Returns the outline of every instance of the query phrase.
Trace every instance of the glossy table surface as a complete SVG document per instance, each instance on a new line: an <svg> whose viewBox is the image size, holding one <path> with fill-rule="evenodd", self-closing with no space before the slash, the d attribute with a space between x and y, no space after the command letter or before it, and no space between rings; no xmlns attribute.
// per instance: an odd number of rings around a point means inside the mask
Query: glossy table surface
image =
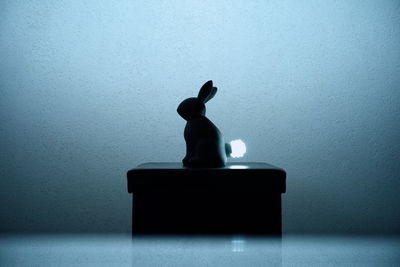
<svg viewBox="0 0 400 267"><path fill-rule="evenodd" d="M173 237L133 238L129 235L114 235L110 234L98 235L63 235L34 235L0 236L0 266L17 267L34 266L116 266L120 267L129 266L223 266L233 267L238 266L399 266L400 260L400 238L395 236L336 236L332 235L324 236L283 236L282 242L266 238L245 238L238 236L220 238L206 237Z"/></svg>

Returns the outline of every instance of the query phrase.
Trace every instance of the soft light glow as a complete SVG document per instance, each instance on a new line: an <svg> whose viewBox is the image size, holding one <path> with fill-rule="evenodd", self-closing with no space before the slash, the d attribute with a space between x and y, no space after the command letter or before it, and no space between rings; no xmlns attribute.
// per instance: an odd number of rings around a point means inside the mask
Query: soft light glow
<svg viewBox="0 0 400 267"><path fill-rule="evenodd" d="M232 151L231 155L229 155L233 158L236 158L243 157L243 156L246 152L246 146L244 142L242 140L238 139L230 142L231 147Z"/></svg>
<svg viewBox="0 0 400 267"><path fill-rule="evenodd" d="M244 165L232 165L228 167L231 169L247 169L248 167Z"/></svg>
<svg viewBox="0 0 400 267"><path fill-rule="evenodd" d="M244 250L246 241L243 239L233 239L232 242L232 252L243 252Z"/></svg>

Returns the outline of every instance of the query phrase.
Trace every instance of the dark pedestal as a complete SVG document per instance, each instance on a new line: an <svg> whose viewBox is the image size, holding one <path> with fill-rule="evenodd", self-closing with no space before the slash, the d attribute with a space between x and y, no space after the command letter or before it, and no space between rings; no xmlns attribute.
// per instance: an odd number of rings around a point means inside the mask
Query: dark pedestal
<svg viewBox="0 0 400 267"><path fill-rule="evenodd" d="M285 192L285 186L286 174L284 170L265 163L230 163L222 168L184 168L181 163L145 163L128 172L128 192L133 194L132 225L132 235L144 234L149 235L170 234L201 235L226 235L231 234L281 236L282 232L281 209L281 194Z"/></svg>

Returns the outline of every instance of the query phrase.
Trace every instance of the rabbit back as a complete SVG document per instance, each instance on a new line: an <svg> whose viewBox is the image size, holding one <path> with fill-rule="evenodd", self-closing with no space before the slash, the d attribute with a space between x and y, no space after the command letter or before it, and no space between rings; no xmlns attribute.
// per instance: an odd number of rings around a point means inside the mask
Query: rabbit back
<svg viewBox="0 0 400 267"><path fill-rule="evenodd" d="M187 147L187 152L183 162L184 165L190 167L221 167L225 165L227 159L225 149L224 139L218 128L206 117L202 117L195 120L188 121L184 131L184 135Z"/></svg>

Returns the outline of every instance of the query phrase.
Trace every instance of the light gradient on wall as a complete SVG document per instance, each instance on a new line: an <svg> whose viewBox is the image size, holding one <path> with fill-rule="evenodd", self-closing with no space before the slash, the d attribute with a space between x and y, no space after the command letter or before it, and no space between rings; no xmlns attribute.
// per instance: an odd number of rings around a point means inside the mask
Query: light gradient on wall
<svg viewBox="0 0 400 267"><path fill-rule="evenodd" d="M87 1L0 1L0 215L0 231L8 232L130 232L131 205L126 186L126 171L140 163L150 161L180 161L185 152L183 133L184 122L175 111L182 99L196 95L201 84L212 78L220 92L207 106L208 116L217 124L227 140L242 139L247 145L246 161L263 161L285 168L288 174L287 192L284 196L284 232L289 233L399 233L400 209L400 147L399 143L400 117L400 7L397 1Z"/></svg>

